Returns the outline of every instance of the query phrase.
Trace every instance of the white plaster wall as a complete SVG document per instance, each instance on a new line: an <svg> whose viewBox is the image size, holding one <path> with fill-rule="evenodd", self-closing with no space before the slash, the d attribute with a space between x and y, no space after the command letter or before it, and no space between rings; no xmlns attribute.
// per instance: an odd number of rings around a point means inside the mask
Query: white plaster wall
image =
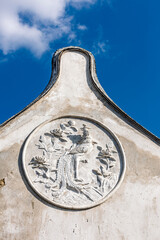
<svg viewBox="0 0 160 240"><path fill-rule="evenodd" d="M111 108L97 91L93 85L89 71L89 57L83 53L75 51L67 51L62 54L60 65L60 74L55 84L47 94L33 105L15 118L10 121L0 129L0 179L5 179L5 185L0 188L0 239L19 240L23 239L32 240L61 240L66 239L83 240L87 240L91 239L96 240L117 240L121 239L130 240L159 240L160 212L160 153L159 146L143 134L131 126ZM27 137L33 129L43 122L56 117L65 115L75 115L89 117L100 122L112 130L118 137L125 151L127 167L124 181L116 193L104 203L97 207L88 210L78 211L74 211L59 209L42 201L32 192L23 176L21 168L21 155L22 145Z"/></svg>

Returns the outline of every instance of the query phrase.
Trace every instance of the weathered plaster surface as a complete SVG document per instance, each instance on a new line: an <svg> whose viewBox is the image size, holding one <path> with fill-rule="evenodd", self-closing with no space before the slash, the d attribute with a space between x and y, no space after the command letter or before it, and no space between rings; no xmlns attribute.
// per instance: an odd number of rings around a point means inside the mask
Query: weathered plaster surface
<svg viewBox="0 0 160 240"><path fill-rule="evenodd" d="M159 240L160 210L160 155L159 144L152 140L152 137L136 125L129 123L127 119L119 112L114 109L102 95L93 82L89 67L89 56L84 52L70 49L62 52L60 60L60 72L54 85L37 101L24 111L9 121L0 128L0 180L4 179L5 184L0 185L0 239L19 240L23 239L36 240L60 240L64 239L87 240L91 239L96 240L117 240L121 239L130 240L139 240L143 239L150 240ZM104 203L92 209L80 211L74 211L57 208L48 204L42 200L32 191L24 177L21 164L22 156L23 144L28 135L40 124L47 120L66 115L76 115L91 118L103 124L109 128L117 135L125 151L127 168L124 180L117 192Z"/></svg>

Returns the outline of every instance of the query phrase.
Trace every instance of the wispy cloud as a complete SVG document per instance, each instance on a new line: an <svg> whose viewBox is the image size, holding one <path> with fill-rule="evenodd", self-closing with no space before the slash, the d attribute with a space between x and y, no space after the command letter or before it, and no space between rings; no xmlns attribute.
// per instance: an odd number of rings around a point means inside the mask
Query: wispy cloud
<svg viewBox="0 0 160 240"><path fill-rule="evenodd" d="M101 40L102 41L98 41L93 44L93 51L94 55L105 54L106 57L109 58L111 47L108 40L105 41Z"/></svg>
<svg viewBox="0 0 160 240"><path fill-rule="evenodd" d="M66 12L66 8L71 5L76 8L80 10L80 8L94 4L96 0L32 0L1 0L0 13L0 48L3 52L3 54L7 54L18 49L22 47L26 48L32 51L36 56L40 56L49 48L49 44L55 40L60 38L66 34L71 39L75 37L74 33L72 30L72 22L73 16L68 16ZM86 30L85 26L79 24L77 28L80 30Z"/></svg>
<svg viewBox="0 0 160 240"><path fill-rule="evenodd" d="M79 30L83 30L81 31L87 30L87 26L79 24L78 23L77 28Z"/></svg>
<svg viewBox="0 0 160 240"><path fill-rule="evenodd" d="M105 57L109 58L110 56L111 46L109 42L109 40L106 40L103 35L103 29L101 25L100 25L97 30L97 37L94 41L93 43L92 50L93 54L96 55L102 54L106 56Z"/></svg>

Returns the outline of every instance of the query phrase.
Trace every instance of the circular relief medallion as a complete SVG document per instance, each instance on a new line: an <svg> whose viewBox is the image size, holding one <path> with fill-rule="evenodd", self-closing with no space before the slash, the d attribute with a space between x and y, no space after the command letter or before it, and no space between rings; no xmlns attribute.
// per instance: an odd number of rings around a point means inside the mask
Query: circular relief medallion
<svg viewBox="0 0 160 240"><path fill-rule="evenodd" d="M98 123L90 119L78 117L63 117L44 123L39 126L31 133L26 142L23 151L23 169L29 184L38 195L47 201L53 204L64 208L75 209L86 209L98 205L104 201L110 196L119 185L123 178L125 169L125 162L123 150L117 138L109 129Z"/></svg>

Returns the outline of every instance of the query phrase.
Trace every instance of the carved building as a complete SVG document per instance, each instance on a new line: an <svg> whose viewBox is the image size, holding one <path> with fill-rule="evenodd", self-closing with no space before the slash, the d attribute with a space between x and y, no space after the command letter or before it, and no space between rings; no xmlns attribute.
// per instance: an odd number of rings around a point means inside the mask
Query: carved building
<svg viewBox="0 0 160 240"><path fill-rule="evenodd" d="M36 240L61 240L65 239L84 240L117 240L121 239L132 240L150 239L159 240L160 210L160 162L159 139L141 126L128 116L109 98L100 85L96 76L94 59L91 53L83 49L73 47L69 47L57 51L53 57L53 67L51 79L44 92L32 103L22 111L1 125L0 132L0 213L0 239L19 240L23 239Z"/></svg>

